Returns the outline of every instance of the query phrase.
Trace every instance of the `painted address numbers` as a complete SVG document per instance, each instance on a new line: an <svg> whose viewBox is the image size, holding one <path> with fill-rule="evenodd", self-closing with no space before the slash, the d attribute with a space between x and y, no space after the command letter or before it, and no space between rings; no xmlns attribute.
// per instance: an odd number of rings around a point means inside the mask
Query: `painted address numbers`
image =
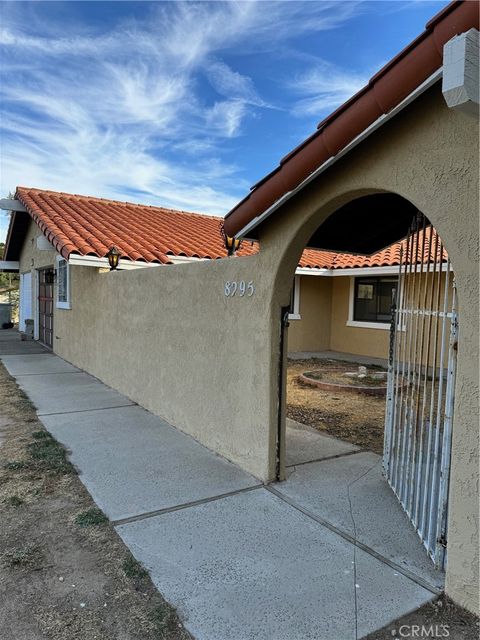
<svg viewBox="0 0 480 640"><path fill-rule="evenodd" d="M247 282L242 280L240 281L229 281L225 282L224 287L224 295L227 297L235 297L233 296L245 297L243 296L249 297L253 296L255 292L255 286L253 280Z"/></svg>

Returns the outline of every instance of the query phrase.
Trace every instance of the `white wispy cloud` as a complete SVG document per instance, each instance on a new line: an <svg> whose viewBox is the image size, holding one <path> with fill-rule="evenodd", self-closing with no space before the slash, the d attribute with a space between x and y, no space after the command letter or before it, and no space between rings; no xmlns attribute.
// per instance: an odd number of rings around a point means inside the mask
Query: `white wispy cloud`
<svg viewBox="0 0 480 640"><path fill-rule="evenodd" d="M293 104L292 113L297 116L304 116L308 115L319 116L331 111L347 100L367 83L371 74L345 70L323 60L316 59L307 71L300 74L286 83L290 90L299 97Z"/></svg>
<svg viewBox="0 0 480 640"><path fill-rule="evenodd" d="M206 66L206 74L211 85L215 89L217 93L238 102L242 102L246 105L250 105L272 109L280 109L280 107L270 104L261 97L256 90L252 79L235 71L222 61L213 61Z"/></svg>
<svg viewBox="0 0 480 640"><path fill-rule="evenodd" d="M2 63L0 96L2 112L1 189L3 195L19 184L118 198L134 194L139 200L223 215L248 188L239 165L229 159L224 146L241 134L246 119L260 109L278 107L267 102L252 78L231 67L223 58L228 51L245 52L274 50L297 34L337 28L358 10L358 2L226 2L177 3L154 3L147 18L126 20L103 32L69 25L65 31L42 14L42 3L34 3L26 20L21 7L4 8L5 25L0 31ZM298 112L309 113L315 99L329 101L331 93L317 78L321 92L316 92L314 76L297 78L296 90L304 92L297 105ZM348 91L353 78L336 79L335 95ZM216 96L207 98L201 86L206 77Z"/></svg>
<svg viewBox="0 0 480 640"><path fill-rule="evenodd" d="M240 128L241 123L246 112L246 103L240 99L235 99L216 102L211 108L206 111L205 116L205 121L210 131L215 132L225 137L230 138L236 135Z"/></svg>

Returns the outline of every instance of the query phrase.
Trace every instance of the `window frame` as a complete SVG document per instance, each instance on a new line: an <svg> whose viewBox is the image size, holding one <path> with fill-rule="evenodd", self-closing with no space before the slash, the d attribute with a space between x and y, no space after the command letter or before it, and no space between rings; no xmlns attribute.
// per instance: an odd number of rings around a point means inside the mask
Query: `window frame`
<svg viewBox="0 0 480 640"><path fill-rule="evenodd" d="M67 259L62 256L56 256L55 268L56 276L56 288L55 300L57 309L71 309L71 297L70 274L70 265ZM59 290L60 268L60 262L64 262L66 266L66 300L62 301L59 298L60 288Z"/></svg>
<svg viewBox="0 0 480 640"><path fill-rule="evenodd" d="M291 300L292 302L290 313L288 315L288 320L301 320L300 309L300 275L295 275L294 277Z"/></svg>
<svg viewBox="0 0 480 640"><path fill-rule="evenodd" d="M363 275L361 276L351 276L350 279L349 306L348 320L347 321L346 326L361 328L365 328L385 330L390 330L391 326L391 322L364 321L356 320L354 318L355 304L356 282L359 279L365 280L366 279L378 280L384 278L394 278L390 275L380 276L382 275L374 276Z"/></svg>

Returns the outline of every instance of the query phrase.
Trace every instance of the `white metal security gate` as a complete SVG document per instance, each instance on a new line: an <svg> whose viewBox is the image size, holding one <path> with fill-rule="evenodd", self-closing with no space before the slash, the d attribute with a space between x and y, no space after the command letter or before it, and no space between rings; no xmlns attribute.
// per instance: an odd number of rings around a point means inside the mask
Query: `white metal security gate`
<svg viewBox="0 0 480 640"><path fill-rule="evenodd" d="M444 568L446 557L448 493L458 328L455 285L450 264L439 237L423 215L418 214L402 247L398 286L392 302L392 315L383 466L386 478L418 533L436 567Z"/></svg>

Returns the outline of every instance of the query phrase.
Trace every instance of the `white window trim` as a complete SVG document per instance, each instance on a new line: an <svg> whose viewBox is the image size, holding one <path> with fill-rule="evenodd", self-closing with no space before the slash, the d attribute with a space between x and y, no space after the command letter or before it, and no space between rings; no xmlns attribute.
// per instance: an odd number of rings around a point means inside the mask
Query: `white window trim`
<svg viewBox="0 0 480 640"><path fill-rule="evenodd" d="M300 309L300 276L296 274L294 278L293 291L293 312L288 315L288 320L301 320Z"/></svg>
<svg viewBox="0 0 480 640"><path fill-rule="evenodd" d="M70 266L69 261L61 256L56 256L56 261L55 265L57 277L55 297L56 297L56 309L71 309L71 298L70 275ZM67 295L67 301L61 301L58 299L59 293L58 281L59 273L59 265L60 261L64 261L66 265L67 273L66 281Z"/></svg>
<svg viewBox="0 0 480 640"><path fill-rule="evenodd" d="M368 322L358 321L354 320L354 304L355 282L355 276L350 276L349 306L348 319L346 323L346 326L352 327L374 329L385 330L390 330L391 326L391 323Z"/></svg>

